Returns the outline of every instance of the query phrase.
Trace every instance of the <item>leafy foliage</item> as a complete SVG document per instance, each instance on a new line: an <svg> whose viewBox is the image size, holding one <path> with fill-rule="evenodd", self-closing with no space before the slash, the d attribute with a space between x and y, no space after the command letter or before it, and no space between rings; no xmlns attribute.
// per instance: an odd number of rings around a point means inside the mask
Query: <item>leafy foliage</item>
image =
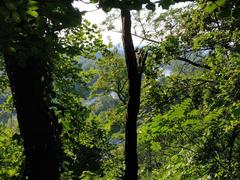
<svg viewBox="0 0 240 180"><path fill-rule="evenodd" d="M151 34L147 34L147 40L152 42L150 49L152 54L149 60L147 69L144 89L143 112L145 119L145 123L139 128L139 148L148 147L148 150L141 150L145 154L150 153L151 162L147 161L148 156L142 158L143 175L151 170L150 174L153 178L162 179L184 179L189 177L194 178L211 178L216 179L220 178L236 179L239 175L237 169L239 165L237 161L238 156L237 150L239 147L238 131L239 121L235 113L238 105L238 83L239 71L237 54L239 53L235 45L238 44L238 40L228 34L238 34L237 26L232 18L228 19L224 18L216 19L215 10L211 11L202 8L203 3L198 6L189 5L189 10L184 9L176 10L171 10L151 20L153 28L157 30L160 20L168 32L168 23L172 23L171 35L162 34L165 30L159 31L159 36L163 35L163 41L151 41ZM171 74L166 77L158 70L166 64L171 66ZM180 14L171 14L176 11Z"/></svg>
<svg viewBox="0 0 240 180"><path fill-rule="evenodd" d="M23 159L23 153L22 142L18 133L2 124L0 124L0 130L1 134L0 141L0 148L1 152L0 159L0 178L3 179L19 179L20 176L21 178L21 174Z"/></svg>
<svg viewBox="0 0 240 180"><path fill-rule="evenodd" d="M239 59L239 2L222 0L211 1L207 0L196 1L180 8L173 8L169 5L179 1L164 0L156 3L168 10L161 13L157 12L134 12L135 25L142 28L140 37L149 43L144 48L148 49L148 57L142 78L141 107L138 117L138 146L139 176L143 179L239 179L240 120ZM45 56L51 54L50 68L54 91L49 91L52 101L50 109L55 112L62 126L61 138L63 150L61 156L62 162L62 179L122 179L124 175L124 122L128 88L126 66L123 59L116 49L111 49L103 43L99 29L88 21L80 18L81 14L70 7L69 3L44 1L44 3L30 0L14 3L10 0L0 1L0 46L3 53L18 53L24 60L24 52L29 51L32 56ZM19 179L22 175L22 168L24 164L22 141L15 126L11 128L6 127L6 122L14 112L8 81L1 55L0 68L0 86L3 99L0 106L1 114L1 120L5 118L5 125L1 124L0 148L1 152L0 159L0 179ZM144 5L153 10L155 6L149 1L93 1L98 4L106 11L114 8L139 10ZM29 43L23 47L17 40L23 38L26 43L34 36L45 38L37 44ZM23 65L25 61L20 61L19 66ZM81 21L81 25L76 26Z"/></svg>

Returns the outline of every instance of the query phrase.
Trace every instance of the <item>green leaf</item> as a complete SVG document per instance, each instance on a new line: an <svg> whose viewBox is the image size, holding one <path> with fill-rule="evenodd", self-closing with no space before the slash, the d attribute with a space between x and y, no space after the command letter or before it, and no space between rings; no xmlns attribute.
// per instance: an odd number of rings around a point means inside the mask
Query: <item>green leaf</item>
<svg viewBox="0 0 240 180"><path fill-rule="evenodd" d="M226 2L226 0L217 0L215 3L219 6L224 6Z"/></svg>
<svg viewBox="0 0 240 180"><path fill-rule="evenodd" d="M205 8L204 9L205 12L207 13L211 13L216 9L217 9L218 6L216 6L218 5L212 2L209 2Z"/></svg>
<svg viewBox="0 0 240 180"><path fill-rule="evenodd" d="M156 11L155 10L156 8L154 3L151 2L147 4L146 7L148 10Z"/></svg>
<svg viewBox="0 0 240 180"><path fill-rule="evenodd" d="M13 176L17 173L15 169L9 169L8 171L8 175L11 176Z"/></svg>
<svg viewBox="0 0 240 180"><path fill-rule="evenodd" d="M27 14L28 14L34 17L35 18L37 18L39 15L37 11L29 10L28 9Z"/></svg>
<svg viewBox="0 0 240 180"><path fill-rule="evenodd" d="M31 6L36 6L40 3L38 1L30 0L29 0L28 5Z"/></svg>
<svg viewBox="0 0 240 180"><path fill-rule="evenodd" d="M238 118L240 117L240 108L236 109L233 111L234 116Z"/></svg>
<svg viewBox="0 0 240 180"><path fill-rule="evenodd" d="M17 50L13 47L9 47L8 50L10 53L15 53L16 51Z"/></svg>
<svg viewBox="0 0 240 180"><path fill-rule="evenodd" d="M37 6L30 6L29 5L28 10L30 10L34 11L39 9L39 7Z"/></svg>
<svg viewBox="0 0 240 180"><path fill-rule="evenodd" d="M161 146L159 142L151 142L151 148L153 151L157 151L161 150Z"/></svg>

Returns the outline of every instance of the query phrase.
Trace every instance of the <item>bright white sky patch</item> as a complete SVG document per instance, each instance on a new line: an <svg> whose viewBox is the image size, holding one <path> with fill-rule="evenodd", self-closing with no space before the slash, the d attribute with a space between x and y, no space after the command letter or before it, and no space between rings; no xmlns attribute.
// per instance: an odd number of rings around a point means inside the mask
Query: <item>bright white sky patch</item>
<svg viewBox="0 0 240 180"><path fill-rule="evenodd" d="M77 8L81 11L88 11L90 12L86 13L85 18L92 22L94 24L98 24L105 20L106 16L106 14L103 10L99 9L97 11L97 6L93 4L87 4L83 3L80 1L74 1L73 6Z"/></svg>
<svg viewBox="0 0 240 180"><path fill-rule="evenodd" d="M121 37L121 33L117 32L109 31L105 30L106 27L103 27L102 22L106 19L107 15L102 9L98 9L97 6L97 4L90 3L89 4L87 0L84 1L88 3L84 3L80 1L74 1L73 6L77 8L81 11L87 11L87 12L84 17L84 18L88 20L93 24L97 24L98 26L99 27L103 29L102 32L103 39L104 43L108 44L110 39L114 46L122 45ZM120 17L119 19L115 21L113 25L120 31L121 30L121 26ZM135 46L139 46L140 42L141 44L141 39L134 36L133 37L132 36L133 40ZM176 8L185 6L189 3L179 3L173 6ZM161 8L157 7L156 11L160 12L164 11ZM143 44L140 45L144 45L144 42Z"/></svg>
<svg viewBox="0 0 240 180"><path fill-rule="evenodd" d="M102 22L106 19L107 15L102 9L98 9L97 11L97 5L91 4L87 4L80 1L74 1L73 6L77 8L81 11L89 11L85 14L84 18L88 20L93 24L97 24L99 28L104 28L102 24ZM115 46L120 45L122 44L121 38L121 34L122 33L110 31L104 30L102 32L104 43L108 44L109 42L109 37L111 41ZM140 44L141 40L139 38L133 37L134 44L136 45L136 46ZM114 23L114 26L119 28L116 29L121 29L121 26L120 19Z"/></svg>
<svg viewBox="0 0 240 180"><path fill-rule="evenodd" d="M81 11L88 11L84 16L84 18L88 20L93 24L97 24L99 26L97 27L103 28L102 26L102 22L106 19L107 15L102 9L98 9L97 11L97 5L91 4L86 4L79 1L74 1L73 6L77 8ZM104 43L108 44L109 42L109 38L110 38L113 44L113 45L117 45L121 43L121 34L119 33L104 30L102 33L103 37Z"/></svg>

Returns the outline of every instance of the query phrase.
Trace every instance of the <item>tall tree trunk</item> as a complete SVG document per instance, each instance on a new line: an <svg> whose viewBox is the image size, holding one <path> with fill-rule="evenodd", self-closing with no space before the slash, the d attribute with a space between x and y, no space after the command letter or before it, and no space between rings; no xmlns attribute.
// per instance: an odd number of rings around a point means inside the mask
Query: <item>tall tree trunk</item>
<svg viewBox="0 0 240 180"><path fill-rule="evenodd" d="M60 160L59 156L60 154L60 129L54 112L49 109L48 97L46 96L51 80L51 79L48 73L48 63L41 58L29 56L29 52L23 52L24 55L20 54L4 54L6 69L9 78L15 106L17 111L17 116L19 124L21 136L23 137L24 142L25 164L24 179L37 180L56 180L60 178L59 168Z"/></svg>
<svg viewBox="0 0 240 180"><path fill-rule="evenodd" d="M131 18L130 11L124 9L121 10L122 28L122 38L125 55L125 58L128 71L129 88L128 92L129 94L129 98L127 106L126 124L125 139L126 137L125 146L125 163L126 167L125 174L125 179L130 180L137 180L138 176L137 175L138 168L137 151L137 116L139 111L140 101L141 78L141 74L138 68L138 64L134 49L131 32Z"/></svg>

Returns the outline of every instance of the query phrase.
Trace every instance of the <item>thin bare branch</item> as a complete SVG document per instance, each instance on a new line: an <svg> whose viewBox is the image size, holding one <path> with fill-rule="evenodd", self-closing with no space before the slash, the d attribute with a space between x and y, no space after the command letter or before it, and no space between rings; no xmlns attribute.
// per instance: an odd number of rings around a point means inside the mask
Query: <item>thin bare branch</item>
<svg viewBox="0 0 240 180"><path fill-rule="evenodd" d="M177 61L178 60L185 62L186 62L192 65L200 68L204 68L209 70L212 68L209 66L204 64L200 64L187 59L182 57L177 57Z"/></svg>

